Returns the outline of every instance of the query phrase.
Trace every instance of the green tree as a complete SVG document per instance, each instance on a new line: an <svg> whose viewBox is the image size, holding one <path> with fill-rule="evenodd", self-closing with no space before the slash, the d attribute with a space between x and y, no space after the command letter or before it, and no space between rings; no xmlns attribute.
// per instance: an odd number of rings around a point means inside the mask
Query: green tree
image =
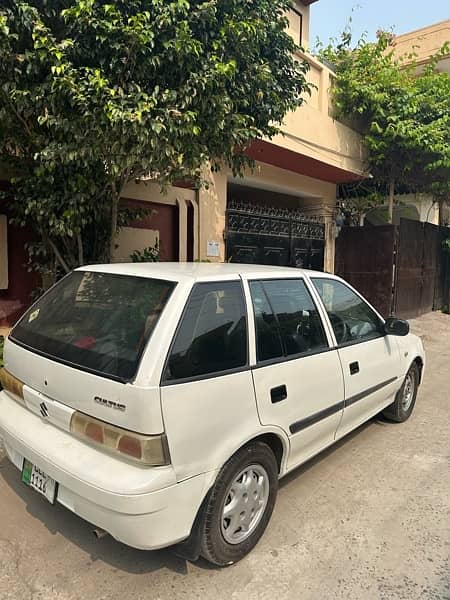
<svg viewBox="0 0 450 600"><path fill-rule="evenodd" d="M383 184L389 196L389 217L392 222L394 194L397 186L407 186L418 191L428 191L443 196L448 196L450 175L450 78L448 74L439 72L436 67L445 49L438 53L421 72L416 65L414 54L395 57L395 37L386 32L378 32L377 42L367 43L363 38L353 48L351 35L348 30L342 34L340 39L319 50L319 56L333 65L336 73L333 97L336 116L346 120L361 132L368 151L368 167L374 178L374 185L377 190Z"/></svg>
<svg viewBox="0 0 450 600"><path fill-rule="evenodd" d="M214 169L225 163L238 173L251 162L244 152L253 139L275 136L286 113L300 105L309 88L305 78L307 65L294 59L295 44L285 31L290 0L120 0L115 2L102 0L3 0L0 10L0 160L13 169L12 188L19 220L34 225L44 243L46 255L54 255L64 271L90 256L101 257L100 251L87 249L86 232L102 231L100 242L107 238L109 259L120 219L118 215L120 195L125 183L147 175L164 186L180 178L200 179L203 166L210 161Z"/></svg>

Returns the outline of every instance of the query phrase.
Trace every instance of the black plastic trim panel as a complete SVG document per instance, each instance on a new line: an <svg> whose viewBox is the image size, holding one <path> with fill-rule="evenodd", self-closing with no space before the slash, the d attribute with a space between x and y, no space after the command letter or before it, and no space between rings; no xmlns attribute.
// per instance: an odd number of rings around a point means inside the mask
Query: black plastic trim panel
<svg viewBox="0 0 450 600"><path fill-rule="evenodd" d="M393 377L387 380L369 388L345 400L296 422L290 425L290 431L292 435L311 426L335 414L361 400L392 383L398 379L397 377Z"/></svg>

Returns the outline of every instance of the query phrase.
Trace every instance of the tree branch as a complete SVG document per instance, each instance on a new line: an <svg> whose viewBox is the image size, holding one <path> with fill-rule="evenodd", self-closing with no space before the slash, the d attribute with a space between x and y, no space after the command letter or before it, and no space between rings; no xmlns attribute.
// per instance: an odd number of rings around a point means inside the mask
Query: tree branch
<svg viewBox="0 0 450 600"><path fill-rule="evenodd" d="M53 241L48 237L47 236L47 241L52 249L58 261L67 274L68 273L70 272L70 269L60 253Z"/></svg>
<svg viewBox="0 0 450 600"><path fill-rule="evenodd" d="M20 114L9 97L7 93L3 93L12 109L17 119L21 122L24 127L26 132L31 139L33 136L28 124L26 121Z"/></svg>

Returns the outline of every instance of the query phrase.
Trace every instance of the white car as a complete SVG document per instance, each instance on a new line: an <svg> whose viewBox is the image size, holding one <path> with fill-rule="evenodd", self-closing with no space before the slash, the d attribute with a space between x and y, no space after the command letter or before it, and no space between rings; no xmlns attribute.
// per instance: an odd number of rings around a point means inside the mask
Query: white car
<svg viewBox="0 0 450 600"><path fill-rule="evenodd" d="M240 559L253 548L265 530L274 507L279 479L378 413L396 422L406 421L413 409L425 362L421 339L409 333L408 322L392 318L385 320L350 285L330 274L264 266L221 264L142 263L84 267L72 272L40 298L16 325L5 344L0 401L0 435L10 459L21 473L22 481L53 503L57 502L125 544L142 549L155 549L177 544L177 552L192 560L201 555L216 565L228 565Z"/></svg>

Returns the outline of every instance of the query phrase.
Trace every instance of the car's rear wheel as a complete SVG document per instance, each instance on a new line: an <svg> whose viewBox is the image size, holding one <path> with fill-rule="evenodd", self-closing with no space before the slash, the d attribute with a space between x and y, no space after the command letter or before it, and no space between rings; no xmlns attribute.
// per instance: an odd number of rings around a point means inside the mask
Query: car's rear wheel
<svg viewBox="0 0 450 600"><path fill-rule="evenodd" d="M245 447L235 454L223 467L209 495L204 518L203 517L201 540L201 555L212 563L221 566L231 565L244 557L256 544L264 532L271 516L275 502L278 488L278 467L276 459L271 449L265 443L255 442Z"/></svg>
<svg viewBox="0 0 450 600"><path fill-rule="evenodd" d="M404 422L409 418L413 411L415 404L418 388L420 375L418 367L416 363L413 363L407 373L401 388L397 393L395 401L383 411L383 415L388 419L395 422Z"/></svg>

